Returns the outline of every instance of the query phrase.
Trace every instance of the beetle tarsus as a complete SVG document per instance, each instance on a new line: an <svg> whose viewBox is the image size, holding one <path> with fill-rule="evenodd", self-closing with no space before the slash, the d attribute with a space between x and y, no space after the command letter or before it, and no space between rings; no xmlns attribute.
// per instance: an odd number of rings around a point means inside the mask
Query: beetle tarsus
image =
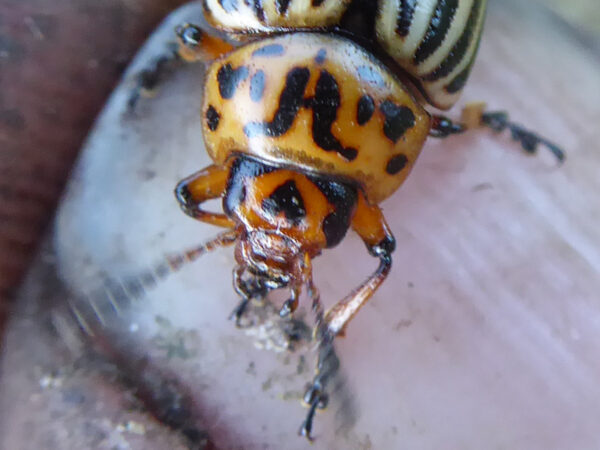
<svg viewBox="0 0 600 450"><path fill-rule="evenodd" d="M316 336L319 341L319 352L317 366L317 373L304 395L303 400L309 407L307 414L299 430L299 434L312 441L311 433L315 414L317 409L324 409L328 406L329 397L326 390L328 384L334 376L338 373L340 366L340 361L337 355L333 344L335 336L330 333L326 328L326 324L322 322L317 325Z"/></svg>
<svg viewBox="0 0 600 450"><path fill-rule="evenodd" d="M238 304L232 312L229 317L229 319L234 321L236 327L241 327L241 319L245 312L250 301L250 298L243 298Z"/></svg>
<svg viewBox="0 0 600 450"><path fill-rule="evenodd" d="M298 304L298 292L292 290L292 296L284 302L279 312L280 317L285 318L291 317L294 312L297 308Z"/></svg>
<svg viewBox="0 0 600 450"><path fill-rule="evenodd" d="M299 430L299 435L306 437L307 440L311 442L313 441L312 433L312 429L314 421L314 417L317 409L321 401L320 397L318 395L314 395L311 402L309 404L309 410L306 417L301 426Z"/></svg>
<svg viewBox="0 0 600 450"><path fill-rule="evenodd" d="M245 278L246 268L242 266L238 266L234 271L234 288L241 299L241 300L230 315L230 320L234 320L236 327L241 327L241 320L246 310L248 305L253 298L260 299L265 297L271 289L269 287L261 278L253 276L249 278Z"/></svg>
<svg viewBox="0 0 600 450"><path fill-rule="evenodd" d="M501 111L484 112L485 104L473 104L465 107L463 111L463 123L456 123L444 116L440 115L436 115L432 116L432 123L429 135L435 138L445 138L455 134L459 134L476 127L485 126L498 133L509 130L514 141L518 142L525 151L530 154L535 154L540 144L549 149L561 164L565 159L565 152L556 145L533 132L517 124L510 121L508 113ZM465 121L465 116L470 119Z"/></svg>
<svg viewBox="0 0 600 450"><path fill-rule="evenodd" d="M143 69L135 75L135 85L130 94L127 104L128 113L134 113L137 106L141 98L149 95L164 81L167 76L183 63L178 52L178 45L175 43L170 43L166 48L164 53L153 59L147 67Z"/></svg>
<svg viewBox="0 0 600 450"><path fill-rule="evenodd" d="M512 139L519 143L526 152L532 154L536 153L537 149L540 144L549 149L555 156L560 163L564 162L565 158L565 153L562 149L533 132L521 126L509 121L508 113L500 111L501 112L487 112L482 114L481 119L481 123L496 132L501 132L507 129L510 130Z"/></svg>

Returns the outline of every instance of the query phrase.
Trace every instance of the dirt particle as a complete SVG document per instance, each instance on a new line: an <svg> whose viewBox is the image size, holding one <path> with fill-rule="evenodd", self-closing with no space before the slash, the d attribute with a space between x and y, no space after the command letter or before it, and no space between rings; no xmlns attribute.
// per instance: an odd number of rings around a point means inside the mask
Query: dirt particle
<svg viewBox="0 0 600 450"><path fill-rule="evenodd" d="M261 388L263 392L265 392L271 389L273 382L272 376L271 378L270 376L267 380L262 383Z"/></svg>
<svg viewBox="0 0 600 450"><path fill-rule="evenodd" d="M483 182L475 185L471 189L472 192L479 192L481 191L493 189L493 185L491 183L487 182Z"/></svg>
<svg viewBox="0 0 600 450"><path fill-rule="evenodd" d="M403 319L396 323L396 324L394 327L394 331L398 331L403 328L407 328L411 326L412 324L412 320L408 319Z"/></svg>

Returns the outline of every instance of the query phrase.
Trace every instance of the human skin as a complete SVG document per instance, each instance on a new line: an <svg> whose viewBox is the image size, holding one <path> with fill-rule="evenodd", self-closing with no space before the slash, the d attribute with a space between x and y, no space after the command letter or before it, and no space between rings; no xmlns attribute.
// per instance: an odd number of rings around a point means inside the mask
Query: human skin
<svg viewBox="0 0 600 450"><path fill-rule="evenodd" d="M491 107L509 110L513 118L562 145L568 151L567 164L557 168L549 154L527 157L508 137L480 131L443 141L429 141L410 178L400 191L381 206L398 241L391 277L349 326L346 337L336 343L347 382L343 393L352 399L353 424L340 435L335 435L337 403L316 418L315 433L318 448L392 448L400 443L407 448L596 448L595 422L600 403L596 379L600 352L597 343L598 242L600 235L593 218L599 215L597 196L599 158L594 150L598 132L592 124L598 122L598 63L584 46L537 9L514 1L508 10L493 2L478 61L463 99L487 101ZM274 346L268 328L238 331L225 319L237 301L231 287L232 254L226 251L208 256L165 282L123 317L108 316L96 339L126 373L134 368L123 355L146 355L152 366L174 375L197 406L197 422L218 446L227 447L244 442L245 448L306 446L295 434L304 413L297 400L312 372L299 370L300 355L258 350L254 345ZM170 193L176 181L209 163L199 141L200 67L175 75L152 100L144 104L136 122L121 120L128 87L122 86L111 101L84 153L59 216L57 242L60 272L75 292L86 290L100 269L116 277L134 273L165 253L194 245L214 235L217 229L191 220L180 212ZM351 232L343 244L316 260L316 282L328 306L343 296L374 268L375 262ZM180 357L171 346L175 336L183 337L188 357ZM309 368L315 356L307 349L303 352ZM147 51L160 49L160 38Z"/></svg>

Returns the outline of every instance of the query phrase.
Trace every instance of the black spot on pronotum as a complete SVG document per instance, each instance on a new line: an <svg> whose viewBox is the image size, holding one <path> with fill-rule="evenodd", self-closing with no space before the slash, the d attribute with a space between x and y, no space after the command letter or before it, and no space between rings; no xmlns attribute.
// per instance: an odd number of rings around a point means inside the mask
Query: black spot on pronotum
<svg viewBox="0 0 600 450"><path fill-rule="evenodd" d="M231 99L234 95L238 85L248 77L248 69L245 65L235 69L229 64L221 66L217 74L217 78L220 94L223 99Z"/></svg>
<svg viewBox="0 0 600 450"><path fill-rule="evenodd" d="M262 203L262 208L271 215L275 217L281 213L284 214L287 220L295 224L299 223L306 215L306 210L302 196L293 180L288 180L273 191L270 196L264 199Z"/></svg>
<svg viewBox="0 0 600 450"><path fill-rule="evenodd" d="M218 0L219 3L226 12L230 13L236 11L238 8L238 1L236 0Z"/></svg>
<svg viewBox="0 0 600 450"><path fill-rule="evenodd" d="M277 169L245 155L235 159L231 167L223 202L223 208L225 213L229 215L242 203L246 200L246 180L255 178L272 172Z"/></svg>
<svg viewBox="0 0 600 450"><path fill-rule="evenodd" d="M384 86L385 82L380 73L378 73L374 66L363 65L358 67L357 70L360 79L364 82L372 84L378 86Z"/></svg>
<svg viewBox="0 0 600 450"><path fill-rule="evenodd" d="M371 118L374 112L375 108L374 100L371 96L364 94L359 100L357 106L357 123L362 126L368 122Z"/></svg>
<svg viewBox="0 0 600 450"><path fill-rule="evenodd" d="M270 122L252 122L247 124L244 128L244 133L250 138L260 136L278 137L286 133L292 125L298 113L299 108L304 104L304 93L310 76L310 72L308 68L296 67L288 72L285 85L279 99L278 108Z"/></svg>
<svg viewBox="0 0 600 450"><path fill-rule="evenodd" d="M395 143L404 135L406 131L415 125L415 116L411 109L405 106L397 105L391 101L386 100L380 104L380 109L384 115L385 119L383 130L386 137L387 137Z"/></svg>
<svg viewBox="0 0 600 450"><path fill-rule="evenodd" d="M319 50L315 58L315 62L320 65L324 63L326 59L326 50L322 48L322 49Z"/></svg>
<svg viewBox="0 0 600 450"><path fill-rule="evenodd" d="M408 161L407 157L403 154L399 154L391 157L386 166L386 172L391 175L394 175L400 172L407 165Z"/></svg>
<svg viewBox="0 0 600 450"><path fill-rule="evenodd" d="M223 200L223 211L229 216L245 202L247 194L247 189L243 179L239 178L235 180L235 184L231 183L226 192L225 196Z"/></svg>
<svg viewBox="0 0 600 450"><path fill-rule="evenodd" d="M356 158L358 154L357 150L353 148L344 148L337 138L333 135L331 130L333 123L337 118L337 112L341 102L339 88L335 79L327 70L322 70L315 89L315 93L312 103L313 116L312 131L314 142L325 151L335 151L341 155L346 160L350 161Z"/></svg>
<svg viewBox="0 0 600 450"><path fill-rule="evenodd" d="M259 102L262 98L264 93L265 83L265 74L263 70L258 70L252 77L250 83L250 95L251 99L255 102Z"/></svg>
<svg viewBox="0 0 600 450"><path fill-rule="evenodd" d="M212 105L209 105L209 106L206 112L206 121L208 128L212 131L216 131L219 125L220 117L220 115Z"/></svg>
<svg viewBox="0 0 600 450"><path fill-rule="evenodd" d="M325 0L312 0L311 5L314 7L318 7L322 5L323 4Z"/></svg>
<svg viewBox="0 0 600 450"><path fill-rule="evenodd" d="M326 216L323 220L322 225L322 229L325 236L327 248L331 248L335 246L341 242L345 235L348 229L348 225L343 223L343 220L340 220L339 214L336 210Z"/></svg>
<svg viewBox="0 0 600 450"><path fill-rule="evenodd" d="M284 55L285 51L284 47L280 44L269 44L255 50L252 54L253 57L266 57L279 56Z"/></svg>
<svg viewBox="0 0 600 450"><path fill-rule="evenodd" d="M310 179L319 189L333 207L334 211L324 218L322 225L322 229L325 236L328 248L336 246L343 238L348 230L357 200L357 191L356 187L337 181L316 177L310 177Z"/></svg>

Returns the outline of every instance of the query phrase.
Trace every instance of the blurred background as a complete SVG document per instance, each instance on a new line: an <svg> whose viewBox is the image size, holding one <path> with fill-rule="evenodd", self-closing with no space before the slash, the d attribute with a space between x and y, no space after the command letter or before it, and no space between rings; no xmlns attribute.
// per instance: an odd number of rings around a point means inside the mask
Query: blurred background
<svg viewBox="0 0 600 450"><path fill-rule="evenodd" d="M575 27L591 32L600 33L600 3L596 0L577 0L573 1L563 0L534 0L552 9Z"/></svg>
<svg viewBox="0 0 600 450"><path fill-rule="evenodd" d="M96 116L136 50L159 21L171 10L182 4L182 0L12 0L1 0L0 5L0 316L0 324L4 322L11 299L52 216L74 160ZM581 35L600 34L600 5L598 0L535 0L560 15Z"/></svg>
<svg viewBox="0 0 600 450"><path fill-rule="evenodd" d="M0 5L0 298L0 323L4 322L7 306L52 216L74 160L95 118L132 57L151 31L168 12L185 1L178 0L1 0Z"/></svg>

